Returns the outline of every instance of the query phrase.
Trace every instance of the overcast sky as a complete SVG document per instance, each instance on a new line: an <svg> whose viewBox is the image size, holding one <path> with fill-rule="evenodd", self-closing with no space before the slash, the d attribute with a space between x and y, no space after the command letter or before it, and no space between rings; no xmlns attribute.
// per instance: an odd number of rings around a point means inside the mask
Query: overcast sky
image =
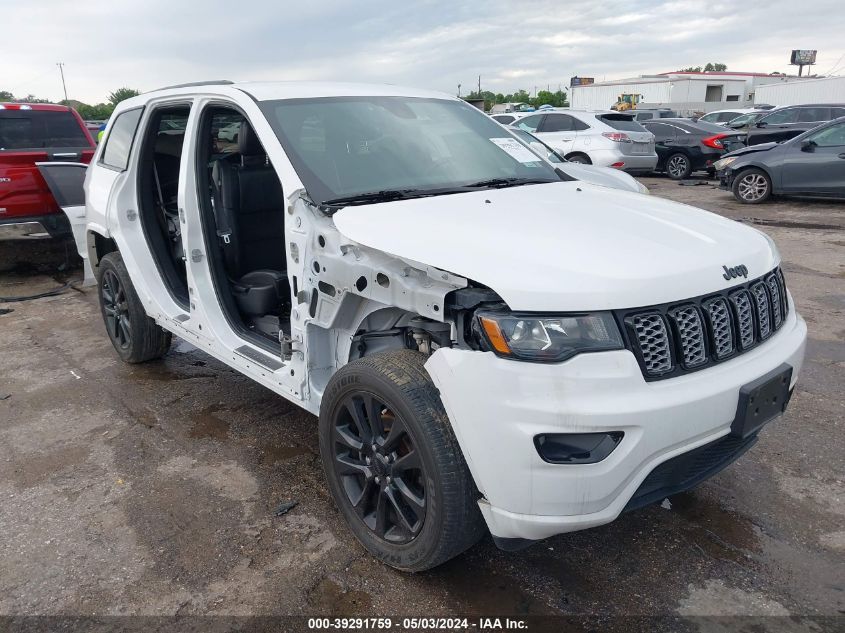
<svg viewBox="0 0 845 633"><path fill-rule="evenodd" d="M788 64L791 48L818 49L817 73L845 74L845 13L842 0L698 1L689 2L566 0L495 1L464 3L457 0L373 1L301 0L297 2L212 0L28 0L0 0L3 11L3 34L0 40L0 88L21 96L31 93L54 100L63 98L56 62L64 62L69 98L92 103L104 101L110 91L125 85L145 91L168 84L218 78L237 80L304 79L371 81L402 84L454 93L461 82L463 95L475 87L480 73L483 89L506 93L524 89L566 86L571 75L594 76L598 81L674 70L711 61L726 63L731 71L795 72Z"/></svg>

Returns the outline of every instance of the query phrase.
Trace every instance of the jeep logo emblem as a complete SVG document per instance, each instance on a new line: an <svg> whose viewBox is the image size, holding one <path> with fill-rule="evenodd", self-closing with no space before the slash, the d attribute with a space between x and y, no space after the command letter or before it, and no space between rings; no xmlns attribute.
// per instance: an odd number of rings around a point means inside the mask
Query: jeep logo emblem
<svg viewBox="0 0 845 633"><path fill-rule="evenodd" d="M723 276L724 279L729 280L741 276L746 279L748 274L748 268L744 265L739 265L734 267L728 268L727 266L723 266L724 273Z"/></svg>

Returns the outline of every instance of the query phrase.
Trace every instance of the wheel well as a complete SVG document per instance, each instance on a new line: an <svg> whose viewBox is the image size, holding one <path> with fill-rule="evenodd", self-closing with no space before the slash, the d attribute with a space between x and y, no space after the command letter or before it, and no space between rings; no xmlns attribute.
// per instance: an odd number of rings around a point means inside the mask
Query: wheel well
<svg viewBox="0 0 845 633"><path fill-rule="evenodd" d="M99 279L99 265L102 258L109 253L114 252L119 250L114 240L103 236L93 231L88 231L88 249L89 261L96 278Z"/></svg>
<svg viewBox="0 0 845 633"><path fill-rule="evenodd" d="M755 164L749 164L743 166L737 171L732 180L735 181L744 173L750 170L757 170L763 172L768 179L772 190L774 187L774 181L771 173L767 169L762 166Z"/></svg>
<svg viewBox="0 0 845 633"><path fill-rule="evenodd" d="M572 157L576 156L580 156L586 158L592 165L592 162L589 156L584 152L579 151L575 151L569 153L564 156L564 158L569 159Z"/></svg>

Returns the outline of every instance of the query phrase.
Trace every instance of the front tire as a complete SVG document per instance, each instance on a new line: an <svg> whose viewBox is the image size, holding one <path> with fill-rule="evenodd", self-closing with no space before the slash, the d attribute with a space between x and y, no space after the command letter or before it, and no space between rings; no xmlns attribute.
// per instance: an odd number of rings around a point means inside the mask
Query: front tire
<svg viewBox="0 0 845 633"><path fill-rule="evenodd" d="M756 168L751 168L740 172L734 179L732 185L732 191L735 198L740 202L746 204L758 204L767 200L771 195L772 187L770 178L764 171Z"/></svg>
<svg viewBox="0 0 845 633"><path fill-rule="evenodd" d="M321 455L330 491L355 536L374 557L399 570L415 572L435 567L468 549L484 534L484 523L477 504L478 494L437 391L424 368L426 355L410 350L395 350L356 360L341 368L330 380L321 403L319 430Z"/></svg>
<svg viewBox="0 0 845 633"><path fill-rule="evenodd" d="M171 345L171 334L156 324L154 320L148 317L130 279L128 272L119 252L110 252L100 260L100 274L98 284L101 312L108 335L115 349L122 360L128 363L139 363L162 357Z"/></svg>
<svg viewBox="0 0 845 633"><path fill-rule="evenodd" d="M666 164L666 172L670 179L677 180L688 178L692 171L692 165L689 157L682 153L675 153L668 157Z"/></svg>

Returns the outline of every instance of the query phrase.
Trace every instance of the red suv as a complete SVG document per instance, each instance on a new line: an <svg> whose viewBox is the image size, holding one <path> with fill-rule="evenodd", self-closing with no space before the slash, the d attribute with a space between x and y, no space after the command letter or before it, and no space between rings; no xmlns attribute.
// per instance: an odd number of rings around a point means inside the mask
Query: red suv
<svg viewBox="0 0 845 633"><path fill-rule="evenodd" d="M70 225L50 191L36 164L43 162L90 162L94 153L95 143L78 113L71 107L49 104L0 103L0 239L51 237L62 237L70 235Z"/></svg>

